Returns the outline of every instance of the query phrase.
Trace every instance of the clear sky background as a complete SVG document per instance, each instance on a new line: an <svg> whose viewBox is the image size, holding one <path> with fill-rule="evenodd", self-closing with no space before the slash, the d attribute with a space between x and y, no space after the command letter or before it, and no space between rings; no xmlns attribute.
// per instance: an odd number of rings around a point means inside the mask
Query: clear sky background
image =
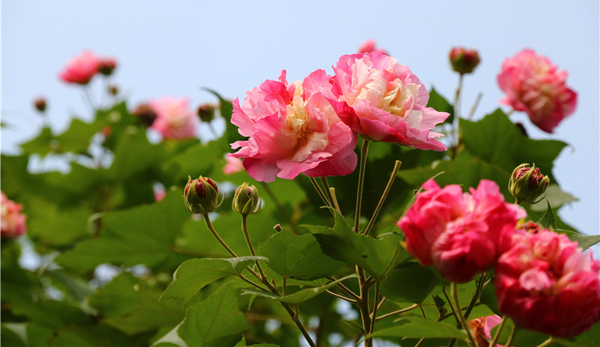
<svg viewBox="0 0 600 347"><path fill-rule="evenodd" d="M581 199L562 210L560 217L586 234L599 234L599 6L597 0L409 1L372 0L318 1L159 1L3 0L1 11L1 103L2 119L13 126L2 131L2 153L16 153L18 144L36 135L43 124L30 103L36 96L45 96L48 101L48 114L55 132L62 132L74 116L89 120L90 115L83 102L79 89L62 83L57 76L68 60L87 48L102 56L113 56L119 63L113 81L117 83L132 107L145 100L164 96L189 97L194 108L200 103L217 101L200 87L210 87L228 98L244 97L246 91L269 79L277 79L282 69L288 70L288 81L297 80L320 68L332 73L331 67L341 55L355 52L364 39L372 39L415 73L428 88L432 86L451 100L459 77L450 69L447 56L451 47L461 45L479 50L482 62L473 75L465 77L462 109L469 110L478 92L483 92L483 98L475 116L475 120L497 108L503 95L495 81L503 60L528 47L549 58L562 69L569 71L568 84L580 94L577 110L550 135L537 130L523 113L512 114L513 119L524 123L531 137L556 139L569 143L555 164L555 176L563 189ZM100 78L92 83L93 93L98 100L102 86Z"/></svg>

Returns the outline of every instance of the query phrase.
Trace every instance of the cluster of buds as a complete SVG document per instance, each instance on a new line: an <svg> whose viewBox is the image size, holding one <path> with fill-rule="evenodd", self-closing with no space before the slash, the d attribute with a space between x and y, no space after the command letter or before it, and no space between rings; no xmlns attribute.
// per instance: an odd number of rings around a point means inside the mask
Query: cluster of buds
<svg viewBox="0 0 600 347"><path fill-rule="evenodd" d="M189 211L193 213L206 214L215 211L220 204L218 201L218 187L215 181L209 178L199 176L199 178L192 180L188 175L188 181L184 190L184 202Z"/></svg>
<svg viewBox="0 0 600 347"><path fill-rule="evenodd" d="M108 58L100 61L98 65L98 72L103 75L106 76L110 76L113 72L116 67L116 61L112 59Z"/></svg>
<svg viewBox="0 0 600 347"><path fill-rule="evenodd" d="M219 197L219 191L218 186L215 181L207 177L199 176L199 178L193 180L188 176L188 181L184 189L184 203L188 210L193 213L206 214L214 211L220 206ZM237 188L232 203L232 209L237 212L245 216L256 213L261 209L262 201L259 196L258 190L255 186L244 183Z"/></svg>
<svg viewBox="0 0 600 347"><path fill-rule="evenodd" d="M548 177L541 174L540 170L533 165L531 168L529 164L525 163L516 167L513 172L510 179L508 188L510 193L516 198L516 203L519 204L526 202L531 204L535 204L543 199L542 195L545 191L550 181Z"/></svg>
<svg viewBox="0 0 600 347"><path fill-rule="evenodd" d="M478 52L475 50L466 49L462 47L454 47L450 52L449 57L451 65L453 70L461 74L472 73L475 68L477 67L480 62L480 58Z"/></svg>

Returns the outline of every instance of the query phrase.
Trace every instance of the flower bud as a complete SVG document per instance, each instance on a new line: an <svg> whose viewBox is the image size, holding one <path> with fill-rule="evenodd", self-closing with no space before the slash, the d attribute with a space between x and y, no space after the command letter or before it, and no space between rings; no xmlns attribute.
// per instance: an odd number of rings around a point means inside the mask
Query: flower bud
<svg viewBox="0 0 600 347"><path fill-rule="evenodd" d="M257 188L252 185L251 187L248 183L244 183L238 187L234 196L232 206L233 210L243 215L253 214L258 212L261 207L261 203Z"/></svg>
<svg viewBox="0 0 600 347"><path fill-rule="evenodd" d="M118 86L113 84L108 87L108 91L110 95L115 96L117 96L119 92L119 90Z"/></svg>
<svg viewBox="0 0 600 347"><path fill-rule="evenodd" d="M146 104L140 104L135 110L132 114L134 116L138 118L141 123L149 127L152 125L157 116L153 108Z"/></svg>
<svg viewBox="0 0 600 347"><path fill-rule="evenodd" d="M218 200L218 187L215 181L209 178L199 176L199 178L191 181L191 177L188 177L188 182L185 187L184 192L184 202L187 208L193 213L198 213L202 214L214 212L219 205Z"/></svg>
<svg viewBox="0 0 600 347"><path fill-rule="evenodd" d="M44 113L46 109L47 106L46 101L44 98L41 97L34 100L34 106L40 113Z"/></svg>
<svg viewBox="0 0 600 347"><path fill-rule="evenodd" d="M114 60L110 59L105 59L101 61L100 61L98 65L98 72L105 76L110 76L113 72L116 67L116 63Z"/></svg>
<svg viewBox="0 0 600 347"><path fill-rule="evenodd" d="M198 115L202 122L211 122L215 117L215 109L213 105L211 104L203 104L198 107L197 112Z"/></svg>
<svg viewBox="0 0 600 347"><path fill-rule="evenodd" d="M452 67L453 70L461 74L472 73L475 68L476 68L480 61L479 55L476 50L471 50L460 47L454 47L450 52L449 56Z"/></svg>
<svg viewBox="0 0 600 347"><path fill-rule="evenodd" d="M513 172L510 179L508 188L510 193L516 198L516 203L519 204L526 202L532 204L539 202L543 197L539 198L545 191L550 181L548 177L541 174L539 168L535 168L535 163L531 168L527 162L518 166Z"/></svg>

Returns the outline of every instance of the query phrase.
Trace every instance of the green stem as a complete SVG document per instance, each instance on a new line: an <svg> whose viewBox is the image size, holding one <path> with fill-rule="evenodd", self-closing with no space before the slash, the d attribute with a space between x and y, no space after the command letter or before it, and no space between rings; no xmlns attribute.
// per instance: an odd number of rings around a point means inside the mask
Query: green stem
<svg viewBox="0 0 600 347"><path fill-rule="evenodd" d="M277 208L279 212L286 221L292 230L295 234L299 234L299 231L297 227L296 223L294 223L292 219L283 206L277 197L267 183L263 182L260 182L265 191L269 196L274 203Z"/></svg>
<svg viewBox="0 0 600 347"><path fill-rule="evenodd" d="M512 342L516 334L517 330L517 328L515 324L513 324L511 331L511 332L508 339L505 344L506 347L511 347Z"/></svg>
<svg viewBox="0 0 600 347"><path fill-rule="evenodd" d="M477 345L474 340L467 323L465 318L460 307L460 303L459 301L457 284L453 281L451 284L451 295L455 303L456 308L455 312L456 312L457 317L461 324L463 329L465 330L468 336L470 342L472 346L477 346Z"/></svg>
<svg viewBox="0 0 600 347"><path fill-rule="evenodd" d="M406 308L391 312L378 317L375 319L378 321L385 318L398 314L410 311L420 306L418 304L414 304Z"/></svg>
<svg viewBox="0 0 600 347"><path fill-rule="evenodd" d="M494 347L495 347L497 343L501 332L505 325L507 317L505 316L504 316L494 336L492 341L491 341L489 346ZM508 345L507 347L509 347Z"/></svg>
<svg viewBox="0 0 600 347"><path fill-rule="evenodd" d="M369 331L369 335L373 334L375 326L376 320L376 316L379 305L380 297L380 283L378 280L375 285L375 293L374 298L373 307L371 315L371 323Z"/></svg>
<svg viewBox="0 0 600 347"><path fill-rule="evenodd" d="M374 224L379 214L388 195L395 180L398 171L402 163L402 162L396 159L395 165L387 185L374 212L372 217L364 232L364 235L368 235L370 230Z"/></svg>
<svg viewBox="0 0 600 347"><path fill-rule="evenodd" d="M251 254L252 256L256 256L256 254L252 244L248 230L247 223L247 219L248 215L246 214L242 214L242 229L243 233ZM258 260L255 260L255 263L259 272L261 277L261 281L264 283L268 283L268 280Z"/></svg>
<svg viewBox="0 0 600 347"><path fill-rule="evenodd" d="M204 213L203 216L208 229L210 230L213 235L221 244L233 257L237 258L238 256L225 242L218 234L214 228L207 213Z"/></svg>
<svg viewBox="0 0 600 347"><path fill-rule="evenodd" d="M329 202L330 206L336 208L341 215L341 213L339 210L339 206L336 207L336 204L334 204L334 199L331 190L331 188L328 183L327 177L321 175L320 180L323 185L324 192Z"/></svg>
<svg viewBox="0 0 600 347"><path fill-rule="evenodd" d="M464 314L465 319L467 319L475 305L475 304L479 299L481 295L487 274L488 273L484 272L480 276L477 282L477 287L475 292Z"/></svg>
<svg viewBox="0 0 600 347"><path fill-rule="evenodd" d="M357 194L356 207L355 216L354 233L359 233L360 232L359 228L361 212L362 197L363 193L364 184L364 180L366 165L366 161L368 152L369 140L365 139L364 138L361 150L361 158L360 163L358 183Z"/></svg>
<svg viewBox="0 0 600 347"><path fill-rule="evenodd" d="M332 206L323 190L322 189L314 177L309 177L310 180L313 185L313 186L323 201L328 207L332 207Z"/></svg>
<svg viewBox="0 0 600 347"><path fill-rule="evenodd" d="M332 199L332 203L333 203L335 209L342 215L341 209L340 209L337 198L335 192L335 188L331 187L330 190L330 195Z"/></svg>
<svg viewBox="0 0 600 347"><path fill-rule="evenodd" d="M537 346L538 347L542 347L550 345L554 341L553 337L550 336L547 340Z"/></svg>
<svg viewBox="0 0 600 347"><path fill-rule="evenodd" d="M477 108L482 98L482 93L480 92L477 97L476 100L471 109L467 119L470 120L472 119Z"/></svg>

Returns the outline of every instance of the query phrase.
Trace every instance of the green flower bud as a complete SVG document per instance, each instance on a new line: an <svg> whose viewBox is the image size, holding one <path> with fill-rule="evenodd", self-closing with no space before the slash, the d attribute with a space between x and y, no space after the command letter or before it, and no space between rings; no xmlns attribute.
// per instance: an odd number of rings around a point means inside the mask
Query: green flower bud
<svg viewBox="0 0 600 347"><path fill-rule="evenodd" d="M254 186L250 186L248 183L244 183L238 187L234 196L232 206L233 210L243 215L254 214L260 210L261 206L261 201L258 193L258 189Z"/></svg>
<svg viewBox="0 0 600 347"><path fill-rule="evenodd" d="M202 122L211 122L215 117L215 109L213 105L211 104L203 104L198 107L197 112L198 115Z"/></svg>
<svg viewBox="0 0 600 347"><path fill-rule="evenodd" d="M197 179L192 180L188 175L188 181L184 190L184 202L186 207L193 213L198 213L203 214L215 211L220 204L218 202L218 187L214 180L201 176Z"/></svg>
<svg viewBox="0 0 600 347"><path fill-rule="evenodd" d="M518 166L512 173L508 188L510 193L516 198L516 203L519 204L526 202L531 204L535 204L543 199L542 195L545 191L550 181L548 177L541 174L539 168L535 168L535 163L531 168L529 164L524 163Z"/></svg>
<svg viewBox="0 0 600 347"><path fill-rule="evenodd" d="M466 49L462 47L454 47L450 52L449 57L451 65L453 70L461 74L472 73L475 68L476 68L480 61L479 55L477 51L475 50Z"/></svg>

